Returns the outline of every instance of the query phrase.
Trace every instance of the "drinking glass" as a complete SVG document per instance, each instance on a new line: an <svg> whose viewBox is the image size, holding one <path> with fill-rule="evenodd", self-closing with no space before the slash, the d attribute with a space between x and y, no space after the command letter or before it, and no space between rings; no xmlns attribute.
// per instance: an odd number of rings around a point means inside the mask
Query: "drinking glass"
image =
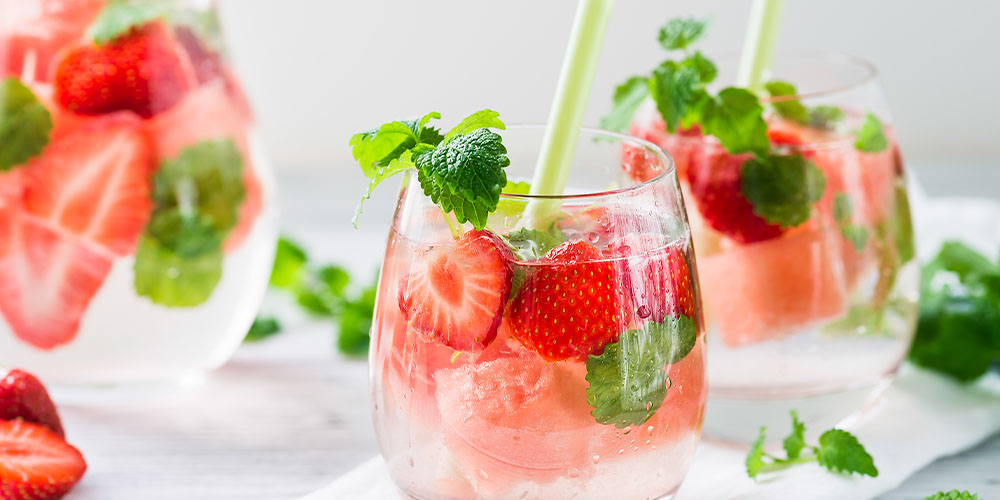
<svg viewBox="0 0 1000 500"><path fill-rule="evenodd" d="M420 499L474 499L671 498L686 473L699 438L705 399L704 350L695 267L683 202L671 161L659 148L645 141L598 130L584 130L579 136L567 194L547 196L502 194L499 208L483 232L466 225L456 241L438 208L422 192L413 171L404 178L389 236L376 302L370 354L372 410L380 448L394 482L409 495ZM508 178L527 177L537 162L544 126L520 126L500 131L511 161ZM430 336L413 312L424 305L414 302L430 289L439 297L451 296L453 306L434 313L454 320L455 329ZM463 336L462 325L485 321L494 329L474 350L452 349ZM622 174L622 148L630 153L624 161L646 164L662 173L638 184ZM454 261L476 257L475 271L458 276L446 271ZM497 306L484 309L471 306L466 297L492 296ZM525 239L527 226L547 235ZM499 281L485 281L485 271L500 275Z"/></svg>
<svg viewBox="0 0 1000 500"><path fill-rule="evenodd" d="M213 1L0 0L0 102L15 103L25 112L16 117L21 141L0 142L0 363L23 368L58 386L159 385L190 379L223 363L241 343L265 291L276 241L274 182L255 135L252 112L226 58ZM124 25L109 10L131 6L151 14Z"/></svg>
<svg viewBox="0 0 1000 500"><path fill-rule="evenodd" d="M772 149L780 154L799 155L819 169L824 184L819 192L782 193L790 197L815 197L807 221L785 229L749 213L750 203L724 194L740 190L741 166L751 156L728 154L713 137L702 135L697 127L670 134L649 102L634 118L631 133L660 145L673 156L685 196L698 260L712 362L708 369L709 397L706 435L733 440L751 440L760 425L788 427L788 412L794 408L807 423L832 424L864 407L890 381L905 358L915 328L920 267L916 261L904 169L891 119L872 64L843 55L805 53L777 56L772 80L794 83L797 95L762 98ZM737 60L720 59L719 87L730 85L735 79ZM873 133L880 122L884 143Z"/></svg>

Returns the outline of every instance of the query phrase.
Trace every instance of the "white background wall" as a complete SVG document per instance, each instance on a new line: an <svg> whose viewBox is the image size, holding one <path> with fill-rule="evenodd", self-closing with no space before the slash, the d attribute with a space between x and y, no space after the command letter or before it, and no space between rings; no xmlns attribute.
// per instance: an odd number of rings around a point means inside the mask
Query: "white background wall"
<svg viewBox="0 0 1000 500"><path fill-rule="evenodd" d="M221 0L221 10L236 66L255 105L269 153L279 168L352 168L347 142L350 134L388 120L436 110L453 121L478 108L492 107L509 123L545 121L576 4L573 0ZM861 55L878 65L908 161L918 165L976 167L999 170L1000 115L1000 0L788 0L778 48L824 49ZM713 23L705 48L708 53L740 49L750 0L619 0L612 18L586 122L593 125L606 110L614 84L631 74L648 70L664 58L655 40L658 26L677 15L712 15Z"/></svg>

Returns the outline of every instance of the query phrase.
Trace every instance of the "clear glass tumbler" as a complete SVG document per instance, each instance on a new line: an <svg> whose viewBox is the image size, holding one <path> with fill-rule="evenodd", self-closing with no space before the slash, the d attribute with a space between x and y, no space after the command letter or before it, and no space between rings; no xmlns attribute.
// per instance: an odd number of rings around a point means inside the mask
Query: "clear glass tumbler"
<svg viewBox="0 0 1000 500"><path fill-rule="evenodd" d="M482 499L671 498L685 475L699 438L705 399L704 350L695 267L680 189L669 158L651 143L611 133L585 129L580 136L566 196L501 195L500 206L483 232L466 227L456 240L437 207L421 192L414 172L404 178L381 272L370 350L372 411L380 447L396 485L416 499ZM544 130L542 126L522 126L501 131L511 161L508 177L528 176L535 165ZM652 180L636 183L621 173L621 148L630 152L626 161L646 164L662 172Z"/></svg>
<svg viewBox="0 0 1000 500"><path fill-rule="evenodd" d="M744 166L750 155L729 155L713 137L703 135L697 128L668 133L654 106L646 105L634 118L630 133L660 145L673 156L686 199L699 266L712 361L708 374L710 389L706 435L741 441L753 438L759 426L788 427L788 411L795 408L807 422L831 424L860 409L887 384L905 358L913 334L917 310L919 266L916 261L904 169L889 113L872 64L852 57L826 54L778 55L772 80L794 83L798 94L762 98L772 147L778 153L801 156L817 168L823 185L820 193L780 192L775 196L815 198L808 219L792 228L776 225L751 212L750 203L726 193L739 193ZM721 87L733 83L738 62L733 58L719 62ZM632 170L633 177L653 175Z"/></svg>
<svg viewBox="0 0 1000 500"><path fill-rule="evenodd" d="M213 1L0 0L0 103L5 129L19 131L0 142L0 364L22 367L57 385L90 386L168 384L198 375L225 362L245 335L265 291L276 240L273 178L259 149L251 109L226 59Z"/></svg>

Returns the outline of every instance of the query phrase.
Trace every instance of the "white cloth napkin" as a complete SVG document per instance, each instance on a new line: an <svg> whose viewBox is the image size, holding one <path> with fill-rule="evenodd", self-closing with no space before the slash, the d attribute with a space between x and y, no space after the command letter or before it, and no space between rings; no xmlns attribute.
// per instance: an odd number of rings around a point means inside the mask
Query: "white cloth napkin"
<svg viewBox="0 0 1000 500"><path fill-rule="evenodd" d="M802 466L787 470L771 478L756 482L747 477L743 466L746 449L705 441L699 446L694 463L675 500L769 500L787 498L807 498L815 500L868 500L896 487L912 474L937 459L972 447L1000 430L1000 375L993 373L971 386L963 386L933 373L906 365L891 388L887 390L877 404L863 415L841 425L855 434L874 458L880 475L876 478L832 475L817 466ZM989 200L955 198L926 201L918 188L913 190L914 219L920 223L917 229L918 253L922 259L931 259L944 239L959 239L992 257L1000 246L1000 204ZM400 498L381 457L374 457L324 488L301 500L384 500Z"/></svg>

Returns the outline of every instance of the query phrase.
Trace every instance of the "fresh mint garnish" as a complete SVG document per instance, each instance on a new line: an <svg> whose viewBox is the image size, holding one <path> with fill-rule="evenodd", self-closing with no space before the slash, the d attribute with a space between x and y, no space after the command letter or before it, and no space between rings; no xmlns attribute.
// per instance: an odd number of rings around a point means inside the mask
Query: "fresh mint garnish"
<svg viewBox="0 0 1000 500"><path fill-rule="evenodd" d="M794 227L810 219L813 204L822 197L826 180L821 170L801 155L782 155L770 154L762 161L755 159L748 160L741 166L741 188L744 195L753 205L754 213L762 217L769 222L784 227Z"/></svg>
<svg viewBox="0 0 1000 500"><path fill-rule="evenodd" d="M658 40L661 46L666 50L682 50L688 48L689 46L703 37L708 25L708 21L691 18L684 19L680 18L668 21L660 30L658 36Z"/></svg>
<svg viewBox="0 0 1000 500"><path fill-rule="evenodd" d="M91 26L87 30L86 35L99 45L103 45L130 31L132 28L140 26L157 19L166 17L169 6L161 2L135 1L129 0L111 0L104 6Z"/></svg>
<svg viewBox="0 0 1000 500"><path fill-rule="evenodd" d="M876 153L885 150L888 146L888 141L884 134L883 125L874 114L868 113L866 116L861 128L858 132L855 144L855 148L859 151L871 153Z"/></svg>
<svg viewBox="0 0 1000 500"><path fill-rule="evenodd" d="M935 258L924 266L922 274L920 313L916 334L909 355L910 360L917 364L967 382L977 379L989 370L990 366L1000 358L1000 266L960 242L950 241L944 244Z"/></svg>
<svg viewBox="0 0 1000 500"><path fill-rule="evenodd" d="M522 214L527 205L527 200L504 198L502 196L497 205L496 212L497 213L506 217L513 217ZM531 186L528 182L520 181L508 181L506 185L503 189L501 193L516 195L526 195L530 193Z"/></svg>
<svg viewBox="0 0 1000 500"><path fill-rule="evenodd" d="M587 360L588 403L594 408L591 413L598 423L622 428L646 422L661 407L669 388L669 380L665 369L668 364L677 363L691 351L697 340L697 329L694 322L682 314L679 318L668 317L663 323L649 322L644 329L632 330L623 333L618 341L606 345L602 354L589 356Z"/></svg>
<svg viewBox="0 0 1000 500"><path fill-rule="evenodd" d="M772 102L772 106L777 113L784 118L796 123L821 130L832 130L845 117L845 113L839 107L824 105L808 108L797 99L783 99ZM789 82L779 81L772 81L765 84L765 89L771 97L785 97L797 95L796 87Z"/></svg>
<svg viewBox="0 0 1000 500"><path fill-rule="evenodd" d="M633 116L643 101L651 94L650 78L643 76L634 76L617 86L614 93L611 111L601 119L600 125L603 129L621 132L626 132L629 128Z"/></svg>
<svg viewBox="0 0 1000 500"><path fill-rule="evenodd" d="M273 336L281 332L281 327L280 322L274 317L266 316L258 316L253 322L243 342L257 342Z"/></svg>
<svg viewBox="0 0 1000 500"><path fill-rule="evenodd" d="M783 459L765 452L766 427L761 427L757 438L749 449L745 462L746 470L749 477L756 478L760 475L779 471L798 464L815 462L832 472L849 474L854 473L875 477L879 474L872 458L853 434L840 429L830 429L820 436L818 445L809 445L804 441L805 425L799 420L796 411L791 412L793 427L792 434L785 438L783 443L786 455Z"/></svg>
<svg viewBox="0 0 1000 500"><path fill-rule="evenodd" d="M518 258L523 261L527 261L539 259L546 255L548 252L563 243L563 239L561 234L548 232L534 229L523 228L519 230L511 232L503 236Z"/></svg>
<svg viewBox="0 0 1000 500"><path fill-rule="evenodd" d="M925 498L922 500L983 500L977 494L973 494L966 490L966 491L953 490L948 492L939 492Z"/></svg>
<svg viewBox="0 0 1000 500"><path fill-rule="evenodd" d="M370 131L356 134L350 140L353 155L370 181L362 203L383 180L416 167L422 190L446 213L452 212L459 223L471 222L477 230L485 227L488 214L496 210L501 191L506 184L504 169L510 162L499 135L488 128L505 128L495 111L482 110L467 117L444 136L426 124L432 119L440 118L439 113L430 113L413 122L390 122ZM362 208L360 203L354 219L355 225Z"/></svg>
<svg viewBox="0 0 1000 500"><path fill-rule="evenodd" d="M136 290L139 295L149 297L154 303L170 307L191 307L199 305L208 299L221 277L223 256L222 243L238 221L239 207L245 196L242 158L232 139L203 141L184 149L173 159L163 161L153 180L152 196L154 208L136 252L134 265Z"/></svg>
<svg viewBox="0 0 1000 500"><path fill-rule="evenodd" d="M53 123L50 113L37 99L34 93L16 78L7 78L0 83L0 146L0 171L6 171L23 163L42 152L49 141Z"/></svg>
<svg viewBox="0 0 1000 500"><path fill-rule="evenodd" d="M860 225L851 224L851 219L854 210L851 198L845 192L839 192L835 195L833 207L833 216L839 227L842 235L845 239L849 241L857 252L863 251L867 243L868 237L868 232L866 228Z"/></svg>
<svg viewBox="0 0 1000 500"><path fill-rule="evenodd" d="M758 157L764 157L771 146L767 134L767 124L762 117L763 109L756 95L745 89L729 87L719 92L718 96L708 99L702 107L700 122L703 126L705 133L716 137L729 153L735 154L749 152Z"/></svg>
<svg viewBox="0 0 1000 500"><path fill-rule="evenodd" d="M836 129L838 124L842 122L846 116L845 112L840 108L836 106L826 105L819 105L809 109L809 125L814 128L822 130L832 130Z"/></svg>
<svg viewBox="0 0 1000 500"><path fill-rule="evenodd" d="M701 86L700 75L697 68L691 65L687 65L667 60L654 69L650 82L650 93L669 131L675 131L680 120L688 114L689 108L694 101L693 97Z"/></svg>

